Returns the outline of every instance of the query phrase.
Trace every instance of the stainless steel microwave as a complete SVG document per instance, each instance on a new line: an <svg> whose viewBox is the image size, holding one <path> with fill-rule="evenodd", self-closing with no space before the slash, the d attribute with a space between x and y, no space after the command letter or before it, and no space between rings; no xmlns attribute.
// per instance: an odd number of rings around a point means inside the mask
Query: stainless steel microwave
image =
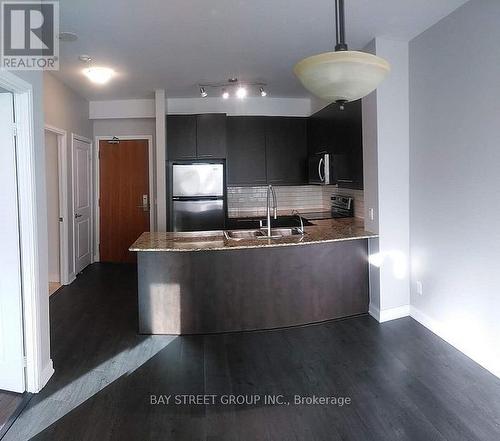
<svg viewBox="0 0 500 441"><path fill-rule="evenodd" d="M333 155L326 153L322 153L309 156L308 161L308 172L309 184L322 185L327 185L336 184L336 181L333 164Z"/></svg>

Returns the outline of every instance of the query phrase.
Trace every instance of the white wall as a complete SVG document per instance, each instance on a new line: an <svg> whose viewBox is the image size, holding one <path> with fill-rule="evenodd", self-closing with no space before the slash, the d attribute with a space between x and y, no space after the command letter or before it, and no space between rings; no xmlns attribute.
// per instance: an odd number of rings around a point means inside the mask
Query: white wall
<svg viewBox="0 0 500 441"><path fill-rule="evenodd" d="M221 98L215 98L211 97L205 98L168 98L167 101L168 114L175 114L219 113L226 113L231 116L238 115L281 116L287 116L306 117L311 115L311 100L308 98L295 98L249 97L243 100L235 99L231 99L225 100Z"/></svg>
<svg viewBox="0 0 500 441"><path fill-rule="evenodd" d="M365 229L375 233L379 233L378 218L378 163L377 110L377 92L376 90L362 100L362 122L363 154L364 203L364 209ZM372 40L364 49L364 51L374 54L376 53L375 40ZM370 217L370 210L373 210L373 218Z"/></svg>
<svg viewBox="0 0 500 441"><path fill-rule="evenodd" d="M387 79L381 84L375 93L366 98L363 103L363 120L365 192L365 223L367 229L381 234L377 244L374 240L371 245L372 265L379 268L378 275L376 268L371 268L371 282L380 285L372 289L370 313L380 321L384 321L408 315L409 309L409 140L408 43L382 38L378 38L367 48L391 63L391 72ZM371 220L369 214L370 207L374 209L375 218Z"/></svg>
<svg viewBox="0 0 500 441"><path fill-rule="evenodd" d="M305 117L310 116L312 109L311 98L297 98L249 97L244 100L216 98L212 97L204 98L166 98L166 107L168 114L226 113L230 115L290 116ZM148 100L126 100L104 101L91 101L89 105L91 119L126 119L155 118L155 99ZM317 107L327 105L316 100L314 109L318 111Z"/></svg>
<svg viewBox="0 0 500 441"><path fill-rule="evenodd" d="M133 118L129 119L97 119L93 121L93 126L94 136L115 136L152 135L154 140L156 127L154 118Z"/></svg>
<svg viewBox="0 0 500 441"><path fill-rule="evenodd" d="M470 1L412 41L410 45L410 203L412 279L411 290L412 315L485 367L500 377L500 297L499 293L500 219L500 63L498 43L500 39L500 2L496 0ZM418 295L416 281L422 281L423 293Z"/></svg>
<svg viewBox="0 0 500 441"><path fill-rule="evenodd" d="M74 272L73 231L73 210L71 198L72 193L71 154L71 133L92 139L93 130L91 121L89 119L89 102L81 97L51 74L47 72L43 74L43 102L45 118L45 123L67 131L67 141L68 199L68 213L66 213L68 222L69 239L68 260L70 279Z"/></svg>
<svg viewBox="0 0 500 441"><path fill-rule="evenodd" d="M167 195L166 160L167 156L166 141L166 120L165 116L167 112L165 94L165 89L157 89L155 92L155 142L156 187L154 196L154 200L156 205L156 227L157 231L167 231Z"/></svg>
<svg viewBox="0 0 500 441"><path fill-rule="evenodd" d="M91 101L89 104L89 115L91 119L108 119L139 118L155 118L155 100L151 99L131 99L129 100L118 100L96 101Z"/></svg>
<svg viewBox="0 0 500 441"><path fill-rule="evenodd" d="M61 282L60 267L60 238L59 231L60 227L59 218L59 191L58 168L58 144L57 135L46 130L45 135L45 158L46 180L47 202L48 264L48 274L50 282Z"/></svg>

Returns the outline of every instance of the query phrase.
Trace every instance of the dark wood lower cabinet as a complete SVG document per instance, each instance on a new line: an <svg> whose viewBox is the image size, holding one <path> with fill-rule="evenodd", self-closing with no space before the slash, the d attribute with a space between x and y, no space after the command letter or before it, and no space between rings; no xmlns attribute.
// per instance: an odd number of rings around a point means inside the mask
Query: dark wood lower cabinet
<svg viewBox="0 0 500 441"><path fill-rule="evenodd" d="M184 252L138 252L139 302L139 332L146 334L190 334L269 329L299 325L355 315L368 312L368 282L367 239L309 245L220 251Z"/></svg>

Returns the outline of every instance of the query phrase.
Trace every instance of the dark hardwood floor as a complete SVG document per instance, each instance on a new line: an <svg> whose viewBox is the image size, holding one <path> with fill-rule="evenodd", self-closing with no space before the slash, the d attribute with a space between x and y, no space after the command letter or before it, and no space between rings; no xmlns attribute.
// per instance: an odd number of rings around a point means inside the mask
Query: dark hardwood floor
<svg viewBox="0 0 500 441"><path fill-rule="evenodd" d="M264 332L180 337L137 335L135 266L96 264L89 268L69 287L65 287L51 298L52 351L56 372L42 392L34 396L2 441L39 440L171 440L242 441L423 440L500 440L500 381L410 318L380 324L366 316L312 326ZM150 405L151 396L175 394L254 395L284 395L291 405L267 405L262 401L246 405L223 405L217 398L216 405ZM350 397L351 403L341 407L333 405L293 405L294 395Z"/></svg>
<svg viewBox="0 0 500 441"><path fill-rule="evenodd" d="M0 440L5 433L10 425L15 419L20 412L23 406L29 398L27 394L16 393L2 390L0 390Z"/></svg>

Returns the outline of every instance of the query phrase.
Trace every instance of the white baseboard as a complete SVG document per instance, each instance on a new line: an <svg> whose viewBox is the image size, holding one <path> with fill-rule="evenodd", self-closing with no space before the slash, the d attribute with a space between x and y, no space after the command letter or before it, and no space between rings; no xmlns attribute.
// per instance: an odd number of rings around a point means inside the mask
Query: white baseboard
<svg viewBox="0 0 500 441"><path fill-rule="evenodd" d="M383 323L389 321L401 318L410 316L410 305L405 305L398 307L381 310L374 305L370 304L369 309L369 314L376 319L379 323Z"/></svg>
<svg viewBox="0 0 500 441"><path fill-rule="evenodd" d="M39 383L36 391L33 392L39 392L47 383L53 374L54 372L53 364L52 359L49 359L49 361L41 373L39 380Z"/></svg>
<svg viewBox="0 0 500 441"><path fill-rule="evenodd" d="M66 285L70 285L72 282L76 280L76 276L75 273L70 273L68 277L68 283L66 283Z"/></svg>
<svg viewBox="0 0 500 441"><path fill-rule="evenodd" d="M380 322L380 312L379 308L374 305L371 303L370 302L368 312L373 318L379 322Z"/></svg>
<svg viewBox="0 0 500 441"><path fill-rule="evenodd" d="M461 340L455 333L440 322L434 319L413 306L411 306L410 311L412 318L418 322L461 352L500 379L500 360L493 360L485 355L478 353L477 347L472 347Z"/></svg>

